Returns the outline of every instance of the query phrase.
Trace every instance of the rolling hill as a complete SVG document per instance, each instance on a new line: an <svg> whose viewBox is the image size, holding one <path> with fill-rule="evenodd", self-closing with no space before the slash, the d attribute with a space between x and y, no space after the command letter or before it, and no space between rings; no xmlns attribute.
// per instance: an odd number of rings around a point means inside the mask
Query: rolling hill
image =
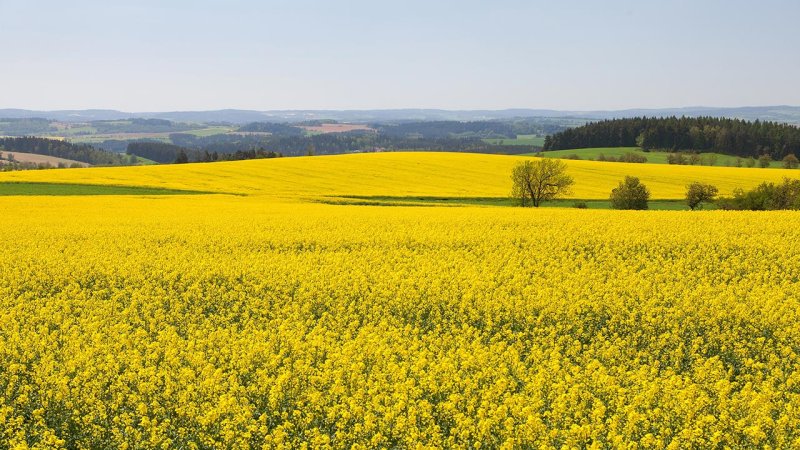
<svg viewBox="0 0 800 450"><path fill-rule="evenodd" d="M36 182L90 184L151 187L257 196L312 199L329 196L419 196L464 197L506 197L510 190L509 174L514 164L529 157L497 155L451 153L398 152L286 158L199 164L127 167L112 167L0 173L0 182ZM786 177L799 178L800 171L794 170L621 163L576 160L568 161L569 173L576 179L572 199L606 199L610 191L626 175L638 176L651 190L653 199L678 199L683 197L686 184L696 180L718 185L721 195L730 195L735 188L751 188L764 181L778 181Z"/></svg>
<svg viewBox="0 0 800 450"><path fill-rule="evenodd" d="M0 117L24 117L49 118L66 121L107 120L134 118L154 118L188 122L197 122L222 121L241 124L260 121L283 121L296 122L319 119L333 119L345 121L449 120L490 120L526 117L574 118L601 119L646 116L657 117L680 116L706 116L740 118L750 120L760 119L792 123L800 123L800 107L783 105L769 106L737 107L698 107L646 109L574 111L543 109L465 110L417 109L356 110L282 110L260 111L231 109L204 111L142 112L135 113L112 110L71 110L39 111L20 109L0 109Z"/></svg>

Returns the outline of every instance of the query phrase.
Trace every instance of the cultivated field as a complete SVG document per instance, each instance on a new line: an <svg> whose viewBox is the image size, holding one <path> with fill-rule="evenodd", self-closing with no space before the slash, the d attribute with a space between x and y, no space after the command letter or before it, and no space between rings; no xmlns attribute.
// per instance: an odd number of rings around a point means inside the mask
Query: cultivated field
<svg viewBox="0 0 800 450"><path fill-rule="evenodd" d="M42 181L56 183L49 195L0 197L0 226L8 243L0 251L0 447L83 448L792 448L800 446L800 235L797 212L659 211L600 211L495 207L386 207L322 204L320 200L346 196L500 197L509 194L509 170L520 157L463 154L399 153L277 159L223 163L2 173L0 183L16 180L18 190ZM658 198L679 199L688 180L710 181L726 192L800 171L696 167L569 161L577 198L604 198L624 174L640 175ZM79 183L87 189L134 189L113 195L59 195L60 183ZM136 193L133 186L168 189Z"/></svg>
<svg viewBox="0 0 800 450"><path fill-rule="evenodd" d="M0 149L0 165L9 161L9 157L13 155L13 160L17 162L37 164L49 164L54 167L57 167L60 163L68 167L75 164L88 168L89 164L77 161L57 157L38 154L19 152L11 152Z"/></svg>
<svg viewBox="0 0 800 450"><path fill-rule="evenodd" d="M540 147L544 145L545 138L541 136L533 135L519 135L514 139L484 139L485 142L494 144L499 145L509 145L532 146Z"/></svg>
<svg viewBox="0 0 800 450"><path fill-rule="evenodd" d="M452 197L508 197L510 190L510 172L514 164L530 157L499 155L419 152L397 153L392 152L325 156L284 158L204 164L96 168L91 171L60 170L52 173L29 171L0 174L0 181L28 181L62 183L105 184L186 189L247 195L268 195L286 198L317 198L329 196L429 196ZM567 161L570 173L576 181L571 199L607 199L610 191L626 175L638 176L652 190L652 199L682 199L686 184L695 181L705 181L718 186L722 195L729 195L737 187L749 189L764 181L780 181L784 177L800 178L800 170L689 166L624 163L607 163L591 161Z"/></svg>
<svg viewBox="0 0 800 450"><path fill-rule="evenodd" d="M308 132L316 134L333 133L348 132L360 130L363 131L373 131L375 130L367 125L361 124L330 123L332 124L324 124L316 126L299 126Z"/></svg>

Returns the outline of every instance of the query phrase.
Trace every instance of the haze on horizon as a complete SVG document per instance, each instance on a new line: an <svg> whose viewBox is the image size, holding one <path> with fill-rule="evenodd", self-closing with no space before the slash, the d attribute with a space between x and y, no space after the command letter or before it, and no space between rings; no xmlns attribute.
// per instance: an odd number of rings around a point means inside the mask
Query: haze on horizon
<svg viewBox="0 0 800 450"><path fill-rule="evenodd" d="M500 0L491 2L468 0L381 2L370 1L276 0L71 1L0 0L0 25L5 39L0 70L0 108L21 108L46 110L102 108L132 111L203 110L230 108L263 110L286 109L380 109L403 108L478 109L543 108L566 110L595 110L696 106L799 105L800 43L800 3L788 0L744 1L547 1Z"/></svg>

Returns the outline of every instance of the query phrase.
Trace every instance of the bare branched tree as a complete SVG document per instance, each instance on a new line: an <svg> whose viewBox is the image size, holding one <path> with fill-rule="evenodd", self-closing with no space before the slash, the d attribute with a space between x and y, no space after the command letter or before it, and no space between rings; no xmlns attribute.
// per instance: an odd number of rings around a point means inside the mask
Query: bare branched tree
<svg viewBox="0 0 800 450"><path fill-rule="evenodd" d="M513 183L512 196L519 201L522 206L527 206L531 204L535 207L539 207L542 201L548 201L563 195L569 195L571 186L575 183L572 177L566 174L566 164L559 159L541 158L534 161L525 161L518 164L513 169L511 178Z"/></svg>

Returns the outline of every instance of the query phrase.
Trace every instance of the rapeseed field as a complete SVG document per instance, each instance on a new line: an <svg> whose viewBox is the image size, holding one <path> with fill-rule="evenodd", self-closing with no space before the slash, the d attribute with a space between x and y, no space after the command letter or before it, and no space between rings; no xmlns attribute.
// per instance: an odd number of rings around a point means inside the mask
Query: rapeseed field
<svg viewBox="0 0 800 450"><path fill-rule="evenodd" d="M9 448L787 448L800 446L800 298L800 243L795 212L639 212L503 208L439 208L336 206L254 196L197 195L154 197L7 197L0 200L0 225L5 243L0 249L0 446Z"/></svg>
<svg viewBox="0 0 800 450"><path fill-rule="evenodd" d="M264 195L286 198L308 198L340 195L389 196L504 197L510 194L509 176L514 165L531 157L482 154L399 152L269 159L205 164L94 168L89 170L27 171L0 173L0 182L16 181L141 186L249 195ZM567 161L570 174L576 181L571 197L581 199L607 199L610 191L627 175L639 177L650 189L653 199L683 199L686 184L700 180L717 186L721 195L730 195L735 188L750 189L765 181L781 181L784 177L799 178L797 170L618 163L587 161Z"/></svg>

